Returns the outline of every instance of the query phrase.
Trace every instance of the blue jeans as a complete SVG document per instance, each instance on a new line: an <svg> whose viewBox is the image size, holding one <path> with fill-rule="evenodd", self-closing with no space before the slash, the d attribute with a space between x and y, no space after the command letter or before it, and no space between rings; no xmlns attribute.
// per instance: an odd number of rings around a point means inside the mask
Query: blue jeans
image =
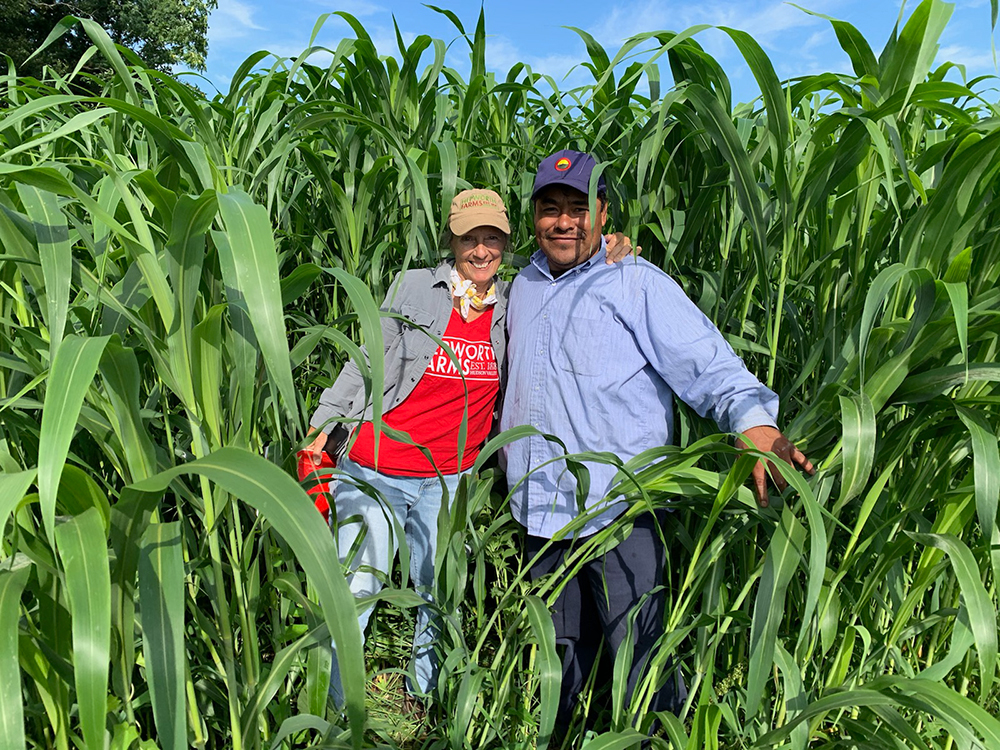
<svg viewBox="0 0 1000 750"><path fill-rule="evenodd" d="M336 527L334 533L341 562L349 562L348 584L355 598L375 595L382 589L383 583L376 571L387 578L398 548L399 529L403 531L410 556L410 582L423 599L430 602L434 583L434 562L437 543L437 525L443 497L441 480L437 477L411 477L387 475L357 464L345 456L339 461L339 467L346 473L339 478L335 492ZM438 619L426 605L417 609L416 625L407 688L413 694L428 695L436 682L439 665L433 642L439 630ZM341 709L345 703L335 645L330 690L336 706ZM460 475L443 475L450 499L454 497ZM373 608L369 607L359 615L359 625L363 635ZM363 482L378 490L379 500L365 493ZM367 530L351 559L346 560L365 526Z"/></svg>

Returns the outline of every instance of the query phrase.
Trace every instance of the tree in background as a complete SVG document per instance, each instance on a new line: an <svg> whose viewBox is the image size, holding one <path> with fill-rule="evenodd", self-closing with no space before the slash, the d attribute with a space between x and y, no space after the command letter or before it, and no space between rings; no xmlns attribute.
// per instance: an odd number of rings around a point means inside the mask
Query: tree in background
<svg viewBox="0 0 1000 750"><path fill-rule="evenodd" d="M65 73L73 69L92 41L75 26L29 61L25 62L42 44L61 19L70 15L94 20L104 27L114 41L135 51L150 66L165 71L178 62L196 70L203 70L207 51L208 15L217 6L217 0L73 0L69 2L34 0L0 0L0 53L11 56L20 75L40 77L44 66L51 66L56 72ZM99 55L87 62L90 70L100 70L104 63Z"/></svg>

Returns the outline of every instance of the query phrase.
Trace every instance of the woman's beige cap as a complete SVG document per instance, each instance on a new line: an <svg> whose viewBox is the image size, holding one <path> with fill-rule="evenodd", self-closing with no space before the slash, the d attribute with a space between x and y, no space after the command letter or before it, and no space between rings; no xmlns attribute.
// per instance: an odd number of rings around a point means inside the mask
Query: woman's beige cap
<svg viewBox="0 0 1000 750"><path fill-rule="evenodd" d="M504 203L500 196L495 191L484 189L470 189L458 193L452 201L449 217L449 228L455 235L460 235L480 226L494 226L509 236L510 228Z"/></svg>

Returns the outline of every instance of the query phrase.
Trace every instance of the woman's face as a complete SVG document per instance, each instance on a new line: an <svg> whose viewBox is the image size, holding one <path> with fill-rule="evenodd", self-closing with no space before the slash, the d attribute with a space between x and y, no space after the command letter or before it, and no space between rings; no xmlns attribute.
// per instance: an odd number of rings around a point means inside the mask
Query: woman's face
<svg viewBox="0 0 1000 750"><path fill-rule="evenodd" d="M480 292L487 291L500 264L502 253L506 247L507 237L500 229L490 226L480 226L460 235L452 234L451 247L456 260L455 267L462 279L472 281Z"/></svg>

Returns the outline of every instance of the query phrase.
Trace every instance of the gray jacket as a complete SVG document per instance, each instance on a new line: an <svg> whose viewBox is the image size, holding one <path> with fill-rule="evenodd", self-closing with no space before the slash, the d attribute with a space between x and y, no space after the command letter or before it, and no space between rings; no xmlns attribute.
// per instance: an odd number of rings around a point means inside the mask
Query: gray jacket
<svg viewBox="0 0 1000 750"><path fill-rule="evenodd" d="M438 342L420 328L440 339L446 330L453 307L449 276L455 264L449 260L432 269L412 269L398 275L391 286L380 310L398 313L415 325L408 325L396 317L381 317L384 353L383 414L399 405L412 393L438 347ZM328 434L339 424L329 420L340 417L350 420L372 420L373 408L365 393L364 383L358 365L350 359L344 366L333 385L322 392L319 404L310 421L310 427L319 428ZM509 286L507 282L496 279L497 302L494 308L490 336L500 376L500 393L494 411L494 425L498 423L506 377L506 343L505 320Z"/></svg>

